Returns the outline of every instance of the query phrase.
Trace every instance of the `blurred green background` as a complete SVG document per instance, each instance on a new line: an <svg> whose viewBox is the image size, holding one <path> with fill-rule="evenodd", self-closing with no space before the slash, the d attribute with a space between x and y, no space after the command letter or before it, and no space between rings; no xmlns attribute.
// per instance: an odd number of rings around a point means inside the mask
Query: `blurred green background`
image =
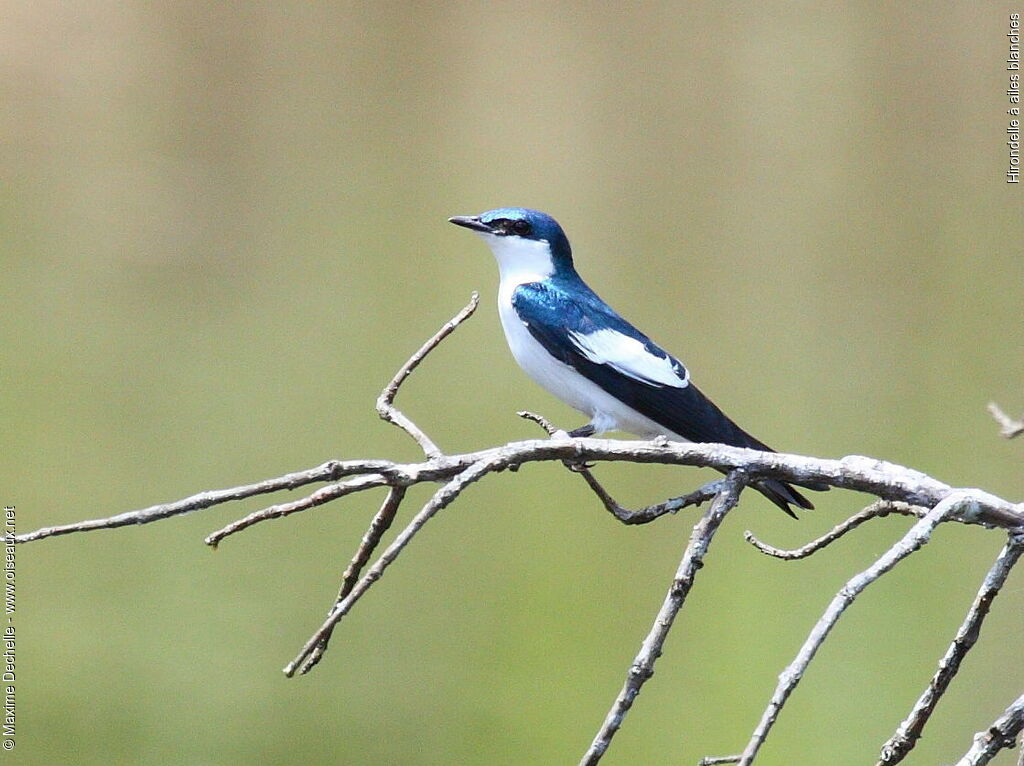
<svg viewBox="0 0 1024 766"><path fill-rule="evenodd" d="M828 457L865 453L1017 499L1024 488L1024 444L1004 442L984 407L993 398L1015 413L1024 408L1022 194L1005 183L1008 5L960 2L829 7L799 3L640 3L621 8L544 3L54 3L6 2L0 31L3 270L2 503L17 505L19 531L118 512L348 457L418 458L413 443L375 417L373 398L404 358L479 289L482 309L411 378L398 401L446 450L467 450L539 434L513 412L533 408L570 427L582 420L527 380L508 356L494 309L496 269L483 244L444 219L509 204L541 208L567 228L581 273L606 299L688 363L700 385L741 423L779 449ZM574 764L592 739L661 600L696 516L691 512L636 529L614 523L579 480L550 465L482 481L432 523L337 633L329 656L311 676L287 681L279 671L318 624L378 498L365 495L249 531L211 552L202 536L261 503L216 509L153 525L51 540L18 549L18 748L0 757L27 764ZM906 519L883 520L806 562L769 561L741 541L747 527L775 545L800 545L861 507L865 497L833 491L797 524L751 493L723 528L661 662L605 760L609 764L684 764L741 749L785 666L834 592L907 529ZM1002 542L1000 534L954 525L866 594L844 618L791 701L763 753L763 763L869 764L925 685ZM1020 693L1024 582L1016 572L973 653L908 764L950 762ZM699 470L620 466L598 470L621 501L637 506L687 491L713 476Z"/></svg>

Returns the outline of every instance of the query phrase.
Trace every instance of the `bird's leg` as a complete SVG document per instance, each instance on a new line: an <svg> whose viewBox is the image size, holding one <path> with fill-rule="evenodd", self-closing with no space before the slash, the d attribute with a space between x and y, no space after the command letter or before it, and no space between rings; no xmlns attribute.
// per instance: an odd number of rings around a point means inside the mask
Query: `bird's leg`
<svg viewBox="0 0 1024 766"><path fill-rule="evenodd" d="M588 423L567 433L570 438L584 438L592 436L596 433L596 428L592 423ZM582 473L594 467L594 463L568 461L563 461L566 467L573 472Z"/></svg>

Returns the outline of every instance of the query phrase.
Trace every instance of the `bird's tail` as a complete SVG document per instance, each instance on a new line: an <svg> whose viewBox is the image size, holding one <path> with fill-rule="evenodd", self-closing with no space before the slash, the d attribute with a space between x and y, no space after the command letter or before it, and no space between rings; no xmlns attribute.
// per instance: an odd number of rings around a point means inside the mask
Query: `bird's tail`
<svg viewBox="0 0 1024 766"><path fill-rule="evenodd" d="M806 510L814 510L814 505L790 483L773 478L754 482L751 486L757 490L786 513L793 518L797 518L790 505ZM743 438L741 446L774 453L774 449L737 427ZM801 488L814 491L826 491L830 489L829 485L813 481L798 484Z"/></svg>
<svg viewBox="0 0 1024 766"><path fill-rule="evenodd" d="M752 486L780 508L791 517L798 518L789 505L794 505L802 509L811 510L815 507L808 499L790 484L779 480L770 479L754 483ZM828 485L815 483L804 485L807 489L818 491L825 491L829 489Z"/></svg>

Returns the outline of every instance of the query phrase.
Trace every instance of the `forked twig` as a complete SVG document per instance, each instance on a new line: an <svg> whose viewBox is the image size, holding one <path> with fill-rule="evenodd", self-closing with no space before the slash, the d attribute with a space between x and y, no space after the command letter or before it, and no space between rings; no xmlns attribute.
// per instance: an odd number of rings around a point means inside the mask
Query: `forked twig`
<svg viewBox="0 0 1024 766"><path fill-rule="evenodd" d="M322 625L305 644L297 655L284 669L286 676L292 676L316 650L317 645L334 630L335 626L353 606L383 574L389 565L393 563L412 539L434 515L455 500L468 485L480 479L494 468L487 464L475 464L461 473L438 490L402 531L366 573L351 589L347 596L335 605Z"/></svg>
<svg viewBox="0 0 1024 766"><path fill-rule="evenodd" d="M388 481L383 475L371 473L353 478L343 482L325 486L305 497L288 503L278 504L254 512L229 524L204 538L207 545L216 547L224 538L264 521L283 517L310 509L347 495L386 485Z"/></svg>
<svg viewBox="0 0 1024 766"><path fill-rule="evenodd" d="M677 614L688 596L712 538L727 514L736 504L747 479L741 471L734 471L725 480L723 486L694 528L671 585L653 624L631 666L623 686L592 743L580 762L580 766L591 766L597 764L607 749L644 684L654 674L654 664L662 652L662 648Z"/></svg>
<svg viewBox="0 0 1024 766"><path fill-rule="evenodd" d="M905 503L890 501L877 501L835 527L831 531L799 548L790 550L781 549L762 542L750 530L744 532L744 539L760 551L772 557L784 560L797 560L805 558L823 549L865 522L877 518L882 518L894 513L904 515L914 515L920 517L925 514L926 509Z"/></svg>
<svg viewBox="0 0 1024 766"><path fill-rule="evenodd" d="M217 505L241 500L258 495L293 489L313 483L336 480L346 475L361 472L372 472L383 466L391 466L390 461L346 461L330 460L314 468L287 474L280 477L222 490L204 491L174 502L155 505L105 518L85 520L69 524L45 527L15 536L16 543L25 543L73 533L145 524L204 509Z"/></svg>
<svg viewBox="0 0 1024 766"><path fill-rule="evenodd" d="M975 644L992 603L1002 588L1011 570L1024 551L1024 535L1011 535L987 575L952 643L938 664L938 669L909 715L900 725L896 732L883 746L876 766L892 766L902 761L915 745L940 699L959 670L962 660Z"/></svg>
<svg viewBox="0 0 1024 766"><path fill-rule="evenodd" d="M376 410L382 419L402 429L416 441L428 458L439 458L443 453L429 437L410 419L392 405L400 387L405 380L419 365L423 359L460 325L474 313L479 303L479 294L474 290L468 304L441 328L409 358L385 387L376 402Z"/></svg>
<svg viewBox="0 0 1024 766"><path fill-rule="evenodd" d="M939 524L954 513L960 505L970 501L967 495L954 493L935 506L869 568L851 578L836 595L805 641L794 660L779 676L779 682L764 713L739 761L740 766L748 766L752 763L786 701L801 679L806 669L823 642L842 614L865 588L929 541L932 533Z"/></svg>
<svg viewBox="0 0 1024 766"><path fill-rule="evenodd" d="M714 498L725 486L725 479L710 482L690 493L636 510L627 509L618 503L595 477L590 466L584 462L575 462L566 460L565 465L570 471L580 475L610 513L618 520L627 525L647 524L668 513L675 513L684 508L699 505ZM553 438L569 438L566 432L556 427L544 416L528 411L519 411L518 415L539 425ZM667 439L660 437L654 441L668 443Z"/></svg>
<svg viewBox="0 0 1024 766"><path fill-rule="evenodd" d="M601 461L708 467L727 473L741 467L752 479L771 478L798 483L812 482L873 494L881 498L930 507L954 493L969 493L974 501L950 520L1011 531L1024 527L1024 507L978 489L958 489L904 466L855 455L836 460L788 454L763 452L717 444L581 438L520 441L467 453L444 455L418 463L400 463L376 459L329 461L315 468L248 485L222 490L202 492L179 501L149 507L104 518L39 529L14 536L15 543L31 542L70 533L143 524L257 495L356 475L381 474L389 486L411 486L419 483L448 481L475 463L514 465L555 460L576 462Z"/></svg>
<svg viewBox="0 0 1024 766"><path fill-rule="evenodd" d="M636 510L630 510L618 504L598 481L591 471L585 467L577 470L606 508L617 520L627 525L636 525L649 523L667 514L674 513L691 506L698 506L713 498L720 493L726 483L724 479L715 480L704 485L693 492Z"/></svg>
<svg viewBox="0 0 1024 766"><path fill-rule="evenodd" d="M389 529L406 492L405 487L391 487L379 510L372 520L347 568L343 574L338 594L331 611L347 597L356 583L363 568L373 554L385 532ZM300 675L307 673L317 665L326 651L333 631L333 627L323 635L299 670Z"/></svg>

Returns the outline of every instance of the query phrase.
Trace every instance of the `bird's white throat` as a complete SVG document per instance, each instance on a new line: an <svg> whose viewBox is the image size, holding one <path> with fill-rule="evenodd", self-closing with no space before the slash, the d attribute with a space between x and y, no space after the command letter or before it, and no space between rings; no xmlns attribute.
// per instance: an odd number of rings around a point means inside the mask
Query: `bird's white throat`
<svg viewBox="0 0 1024 766"><path fill-rule="evenodd" d="M555 272L549 243L545 241L530 240L515 236L499 236L483 232L477 232L491 249L498 264L502 290L512 290L518 285L545 280Z"/></svg>

